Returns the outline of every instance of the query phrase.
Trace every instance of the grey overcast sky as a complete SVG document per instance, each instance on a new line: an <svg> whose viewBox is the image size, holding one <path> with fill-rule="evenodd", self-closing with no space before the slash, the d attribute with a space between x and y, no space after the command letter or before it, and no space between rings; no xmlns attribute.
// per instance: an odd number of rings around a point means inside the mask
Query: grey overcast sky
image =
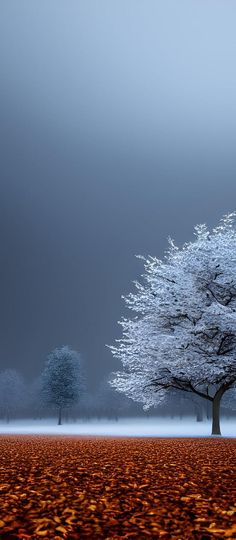
<svg viewBox="0 0 236 540"><path fill-rule="evenodd" d="M222 215L236 208L236 0L0 0L0 142L1 162L0 233L1 237L0 368L14 367L30 378L39 374L48 352L57 345L68 344L81 352L88 368L91 387L95 387L104 375L119 367L105 346L121 334L116 322L123 313L122 293L127 293L143 269L135 254L162 256L169 234L181 243L192 238L193 225L202 221L214 226Z"/></svg>

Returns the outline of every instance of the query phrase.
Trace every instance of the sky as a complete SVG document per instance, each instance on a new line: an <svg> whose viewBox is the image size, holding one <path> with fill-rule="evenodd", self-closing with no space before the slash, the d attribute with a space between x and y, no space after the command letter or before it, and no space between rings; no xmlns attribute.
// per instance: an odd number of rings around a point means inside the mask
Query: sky
<svg viewBox="0 0 236 540"><path fill-rule="evenodd" d="M40 374L49 351L64 343L81 352L88 374L88 384L95 389L104 377L120 366L105 346L121 336L117 322L125 312L121 295L133 290L132 281L140 278L143 268L137 254L163 256L170 235L180 244L192 239L194 224L204 222L214 227L222 215L236 208L236 35L235 30L236 6L233 0L23 0L0 0L0 244L1 248L0 281L0 370L9 367L19 369L29 380Z"/></svg>

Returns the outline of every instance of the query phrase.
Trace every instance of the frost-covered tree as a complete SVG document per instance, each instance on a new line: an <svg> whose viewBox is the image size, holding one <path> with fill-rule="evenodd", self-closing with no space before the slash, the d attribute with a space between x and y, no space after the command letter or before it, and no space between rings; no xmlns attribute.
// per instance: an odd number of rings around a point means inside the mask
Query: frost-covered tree
<svg viewBox="0 0 236 540"><path fill-rule="evenodd" d="M220 401L225 392L233 386L236 380L236 245L235 212L224 217L215 229L209 231L205 225L195 226L195 240L185 244L180 250L170 239L169 248L163 261L153 257L143 258L145 268L142 283L136 282L136 291L125 298L126 305L135 315L131 318L123 318L120 322L123 329L123 337L111 348L113 355L123 363L123 370L114 374L112 385L119 391L136 400L142 402L145 408L155 406L165 399L171 389L198 395L212 404L212 434L220 434Z"/></svg>
<svg viewBox="0 0 236 540"><path fill-rule="evenodd" d="M80 357L78 353L72 350L67 346L62 346L52 351L49 355L46 362L45 368L42 374L42 395L46 406L56 408L58 411L58 424L61 425L62 419L62 411L71 407L77 403L81 394L82 384L82 379Z"/></svg>
<svg viewBox="0 0 236 540"><path fill-rule="evenodd" d="M6 369L0 373L0 413L8 423L15 413L23 409L26 403L26 391L24 381L22 376L14 369Z"/></svg>

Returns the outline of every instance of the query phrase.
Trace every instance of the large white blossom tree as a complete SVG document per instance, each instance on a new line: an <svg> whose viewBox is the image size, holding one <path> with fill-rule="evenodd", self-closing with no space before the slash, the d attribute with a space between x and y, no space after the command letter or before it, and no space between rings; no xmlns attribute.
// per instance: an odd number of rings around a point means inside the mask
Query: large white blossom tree
<svg viewBox="0 0 236 540"><path fill-rule="evenodd" d="M115 373L111 384L117 390L142 403L146 409L163 401L172 389L195 394L212 403L212 434L220 434L220 401L226 391L236 384L236 245L235 212L224 217L216 228L211 231L204 225L195 226L195 240L185 244L180 250L170 239L169 248L163 261L153 257L143 258L145 268L142 283L136 282L136 291L125 298L126 305L135 315L131 318L124 318L120 321L123 331L123 336L111 349L114 356L123 362L123 370Z"/></svg>

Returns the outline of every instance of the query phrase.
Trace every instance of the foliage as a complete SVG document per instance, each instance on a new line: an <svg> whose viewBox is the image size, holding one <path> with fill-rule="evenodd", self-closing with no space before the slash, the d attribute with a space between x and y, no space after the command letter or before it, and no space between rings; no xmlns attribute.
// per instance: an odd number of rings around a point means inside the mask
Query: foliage
<svg viewBox="0 0 236 540"><path fill-rule="evenodd" d="M192 539L235 538L236 528L235 520L236 510L234 498L233 479L235 455L235 442L229 439L222 444L216 439L201 439L99 438L28 436L23 437L3 436L1 442L0 497L0 536L2 540L12 538L24 540L45 538L49 540L108 539L128 538L133 539L175 539L188 540Z"/></svg>

